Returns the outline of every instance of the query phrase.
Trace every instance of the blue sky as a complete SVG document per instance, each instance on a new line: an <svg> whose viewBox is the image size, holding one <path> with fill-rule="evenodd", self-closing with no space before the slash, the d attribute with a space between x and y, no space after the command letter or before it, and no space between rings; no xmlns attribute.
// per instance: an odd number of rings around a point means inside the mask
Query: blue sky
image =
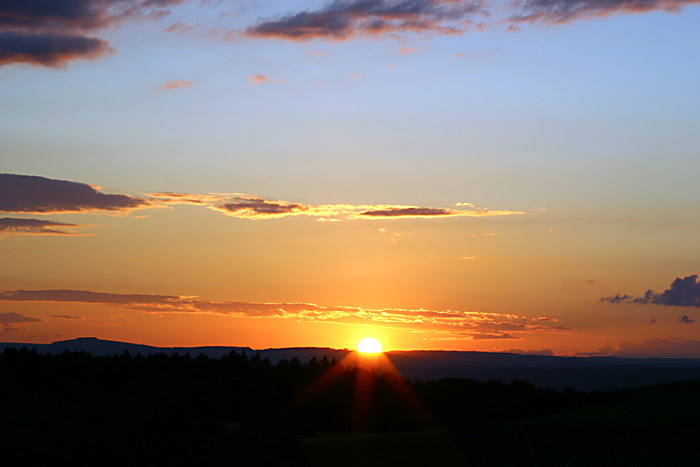
<svg viewBox="0 0 700 467"><path fill-rule="evenodd" d="M143 197L150 193L244 193L304 206L337 205L464 209L459 203L525 214L483 218L428 219L422 218L318 223L315 218L234 219L194 206L170 205L153 210L120 213L60 211L50 219L90 226L89 237L55 237L14 230L0 240L0 249L9 260L0 271L4 289L64 289L203 296L224 300L320 303L326 305L474 310L534 318L539 314L564 321L575 337L531 334L507 343L466 335L427 343L394 330L386 331L395 348L449 346L466 349L551 348L563 353L593 351L600 345L649 339L693 340L697 325L678 322L680 316L698 317L693 306L599 302L600 297L667 289L674 278L698 273L700 262L696 241L700 228L700 131L700 9L697 4L668 1L644 3L644 11L632 11L638 3L553 0L520 3L521 10L569 8L579 12L561 21L544 18L531 22L507 21L514 7L504 3L481 3L491 16L462 14L435 22L434 10L468 7L469 2L414 1L429 25L420 30L400 25L383 34L370 34L351 16L344 36L315 36L290 41L288 23L302 11L355 11L363 2L185 2L161 0L155 3L170 14L154 20L147 6L119 20L103 15L99 26L51 23L37 12L31 23L0 24L0 173L38 176L100 186L103 192ZM87 58L56 55L48 66L14 54L10 34L44 34L48 32L95 37L112 49ZM261 340L271 345L334 345L301 325L300 329ZM130 331L116 337L154 343L210 343L205 332L193 341L176 334ZM42 340L30 328L59 326L66 337L87 330L66 330L44 316L17 336ZM273 38L251 35L257 25L282 21L286 29ZM229 340L218 334L209 340L247 346L235 332ZM649 327L650 318L668 314L666 327ZM373 8L398 7L409 2L377 1ZM102 8L97 0L71 0L70 4ZM448 36L440 28L448 23L465 30ZM187 271L207 278L193 282ZM128 274L133 268L144 271L144 277ZM38 217L27 209L19 218ZM238 285L231 285L225 274L234 275ZM43 316L32 307L27 316Z"/></svg>

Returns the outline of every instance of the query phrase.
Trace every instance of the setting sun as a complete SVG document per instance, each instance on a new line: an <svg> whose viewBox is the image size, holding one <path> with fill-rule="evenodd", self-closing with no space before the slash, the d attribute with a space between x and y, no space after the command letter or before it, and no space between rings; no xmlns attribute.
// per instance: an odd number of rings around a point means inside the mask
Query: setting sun
<svg viewBox="0 0 700 467"><path fill-rule="evenodd" d="M357 346L357 350L362 353L371 353L376 354L382 352L382 346L380 342L376 339L371 337L368 337L363 339L359 342Z"/></svg>

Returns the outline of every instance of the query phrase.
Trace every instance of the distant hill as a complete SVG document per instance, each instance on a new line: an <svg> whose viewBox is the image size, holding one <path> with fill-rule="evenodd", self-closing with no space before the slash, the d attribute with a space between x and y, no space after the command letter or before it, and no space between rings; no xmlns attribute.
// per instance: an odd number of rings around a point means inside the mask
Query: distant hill
<svg viewBox="0 0 700 467"><path fill-rule="evenodd" d="M515 380L527 381L538 386L549 387L560 390L568 386L580 390L608 390L694 379L700 379L700 359L678 359L656 358L638 359L610 357L563 357L501 353L449 351L396 351L385 354L403 377L427 381L448 378L471 378L479 381L500 380L507 382ZM201 354L211 358L220 358L233 350L251 355L258 353L275 364L284 359L288 360L295 357L304 363L314 357L318 359L325 357L339 361L346 357L352 351L327 348L288 348L256 350L246 347L207 346L203 347L159 347L86 337L47 344L0 343L0 352L8 347L36 349L40 353L57 354L66 351L86 351L95 356L120 354L126 351L132 354L150 355L156 353L175 354L197 356Z"/></svg>

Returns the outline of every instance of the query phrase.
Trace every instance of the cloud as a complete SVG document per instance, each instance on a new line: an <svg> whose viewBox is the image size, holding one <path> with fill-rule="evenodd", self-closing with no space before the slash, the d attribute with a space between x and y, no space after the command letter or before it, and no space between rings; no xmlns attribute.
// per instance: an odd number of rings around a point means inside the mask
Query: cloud
<svg viewBox="0 0 700 467"><path fill-rule="evenodd" d="M164 31L167 32L171 32L179 34L183 34L195 29L200 26L198 24L192 25L188 25L179 21L173 24Z"/></svg>
<svg viewBox="0 0 700 467"><path fill-rule="evenodd" d="M350 74L349 72L349 76L356 79L364 79L364 76L356 73L351 72Z"/></svg>
<svg viewBox="0 0 700 467"><path fill-rule="evenodd" d="M505 210L494 211L474 209L456 209L436 208L396 205L359 205L345 204L323 205L309 205L286 201L267 200L255 195L245 194L212 194L204 195L165 192L148 194L164 204L193 204L205 206L233 217L257 220L296 216L309 216L327 219L385 219L418 218L480 217L514 215L521 215L525 212ZM474 206L464 202L463 206Z"/></svg>
<svg viewBox="0 0 700 467"><path fill-rule="evenodd" d="M467 210L458 210L442 208L430 208L399 206L369 210L357 214L361 217L384 218L419 218L452 217L480 217L497 216L517 214L525 214L522 212L509 211Z"/></svg>
<svg viewBox="0 0 700 467"><path fill-rule="evenodd" d="M95 187L87 184L35 176L8 174L0 174L0 212L43 214L66 212L82 212L101 211L122 212L151 206L151 202L141 198L120 194L106 194L99 191L99 187Z"/></svg>
<svg viewBox="0 0 700 467"><path fill-rule="evenodd" d="M460 33L468 26L472 24L471 16L482 13L481 1L431 0L334 0L318 10L289 13L281 17L266 19L248 28L244 33L251 38L271 38L295 41L306 41L319 38L342 41L354 37L374 37L406 33L431 33L445 35Z"/></svg>
<svg viewBox="0 0 700 467"><path fill-rule="evenodd" d="M399 53L402 55L414 54L418 52L418 49L411 47L404 47L399 50Z"/></svg>
<svg viewBox="0 0 700 467"><path fill-rule="evenodd" d="M691 324L695 323L695 320L691 318L690 318L686 315L685 315L681 317L678 322L684 324Z"/></svg>
<svg viewBox="0 0 700 467"><path fill-rule="evenodd" d="M250 83L257 86L260 85L277 82L282 82L285 80L281 79L271 79L268 77L264 75L260 74L255 74L257 75L252 75L248 76Z"/></svg>
<svg viewBox="0 0 700 467"><path fill-rule="evenodd" d="M0 300L5 301L34 302L58 302L81 303L118 304L129 304L138 303L142 304L159 303L164 303L182 298L177 296L142 294L121 294L76 290L56 289L58 290L12 290L0 292Z"/></svg>
<svg viewBox="0 0 700 467"><path fill-rule="evenodd" d="M320 321L341 324L364 324L436 333L460 339L515 339L530 333L566 333L571 330L558 324L556 319L548 318L548 322L511 314L488 313L473 311L464 311L390 308L379 309L351 306L324 306L308 303L257 303L234 301L214 301L202 300L195 297L147 294L123 294L76 290L8 290L0 293L0 301L62 302L116 305L139 312L162 314L172 313L209 314L254 318L294 319L301 321Z"/></svg>
<svg viewBox="0 0 700 467"><path fill-rule="evenodd" d="M567 23L575 20L606 17L618 13L642 13L660 10L670 12L677 12L689 5L700 3L700 0L522 0L515 4L515 13L511 15L510 20L516 22L527 22L531 23L540 22L555 24Z"/></svg>
<svg viewBox="0 0 700 467"><path fill-rule="evenodd" d="M46 220L19 218L0 218L0 235L6 234L54 235L75 236L73 229L81 227L81 225Z"/></svg>
<svg viewBox="0 0 700 467"><path fill-rule="evenodd" d="M697 281L698 277L696 274L687 276L683 278L676 278L672 283L669 288L660 293L653 292L652 290L647 290L643 296L633 296L625 294L618 294L614 296L604 297L600 299L603 302L607 302L615 304L622 303L645 304L655 304L668 306L691 307L700 307L700 282Z"/></svg>
<svg viewBox="0 0 700 467"><path fill-rule="evenodd" d="M97 38L77 35L62 35L49 32L43 33L23 33L12 31L0 32L0 66L22 63L29 65L57 68L64 67L67 62L80 58L87 59L94 59L112 50L106 42Z"/></svg>
<svg viewBox="0 0 700 467"><path fill-rule="evenodd" d="M24 328L13 327L18 324L41 322L42 320L38 318L27 316L13 312L7 312L3 313L0 313L0 324L3 328L3 332L16 331Z"/></svg>
<svg viewBox="0 0 700 467"><path fill-rule="evenodd" d="M185 0L24 0L0 2L0 66L21 63L29 65L58 68L65 66L67 62L80 58L93 59L111 51L108 42L85 34L119 24L124 21L144 19L157 20L169 14L168 7L182 3Z"/></svg>
<svg viewBox="0 0 700 467"><path fill-rule="evenodd" d="M521 23L535 23L560 24L582 19L605 17L615 14L626 14L659 11L677 12L692 4L699 4L700 0L516 0L504 7L494 1L478 0L333 0L318 8L293 12L274 17L265 18L243 30L231 32L256 39L276 39L292 41L307 41L318 39L341 41L356 38L396 37L408 34L432 34L443 35L462 34L468 30L485 31L489 26L508 24L506 32L519 32ZM482 21L485 16L489 18L488 22Z"/></svg>
<svg viewBox="0 0 700 467"><path fill-rule="evenodd" d="M175 81L169 81L164 84L163 87L164 90L172 90L184 88L192 88L194 84L190 81L173 80Z"/></svg>
<svg viewBox="0 0 700 467"><path fill-rule="evenodd" d="M60 319L74 321L80 321L85 319L86 318L80 316L66 315L52 315L51 317L56 319Z"/></svg>

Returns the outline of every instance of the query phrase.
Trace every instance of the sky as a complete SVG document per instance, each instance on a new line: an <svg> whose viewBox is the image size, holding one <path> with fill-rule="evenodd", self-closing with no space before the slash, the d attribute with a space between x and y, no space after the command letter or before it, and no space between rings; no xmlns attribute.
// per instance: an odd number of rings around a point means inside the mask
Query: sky
<svg viewBox="0 0 700 467"><path fill-rule="evenodd" d="M0 4L0 341L44 343L87 336L161 346L354 347L363 336L379 338L385 350L440 349L517 352L557 355L700 358L700 183L700 1L662 0L336 0L332 1L140 0L11 0Z"/></svg>

